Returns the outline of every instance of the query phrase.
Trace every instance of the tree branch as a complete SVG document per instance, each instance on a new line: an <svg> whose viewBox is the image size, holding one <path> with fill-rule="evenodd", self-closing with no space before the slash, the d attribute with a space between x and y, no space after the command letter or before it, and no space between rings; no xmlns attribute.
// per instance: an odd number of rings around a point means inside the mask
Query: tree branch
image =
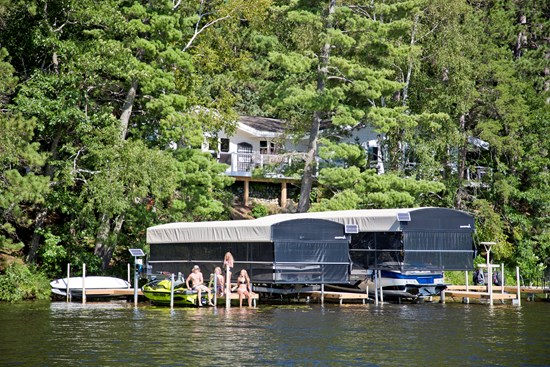
<svg viewBox="0 0 550 367"><path fill-rule="evenodd" d="M200 21L200 18L198 23L197 21L197 26L193 35L189 41L183 49L184 52L190 47L199 34L203 32L204 30L220 21L227 19L231 17L232 16L228 15L221 18L216 19L208 23L198 30L198 25Z"/></svg>

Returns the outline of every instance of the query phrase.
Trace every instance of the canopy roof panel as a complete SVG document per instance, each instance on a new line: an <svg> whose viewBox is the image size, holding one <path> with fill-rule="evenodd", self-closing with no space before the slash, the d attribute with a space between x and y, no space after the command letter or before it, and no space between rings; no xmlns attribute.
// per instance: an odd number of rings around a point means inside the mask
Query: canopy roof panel
<svg viewBox="0 0 550 367"><path fill-rule="evenodd" d="M343 224L356 224L360 232L399 232L417 220L422 221L427 220L427 223L434 223L428 218L424 218L426 214L430 217L441 217L458 216L458 221L464 221L467 225L472 216L466 213L450 209L438 208L400 208L398 209L353 210L274 215L252 220L213 221L209 222L185 222L164 224L148 228L147 233L147 243L151 244L162 243L195 243L218 242L272 242L272 225L286 221L297 219L324 219L334 221ZM411 217L411 222L402 222L398 221L398 214L409 213ZM413 227L418 228L423 227L416 225Z"/></svg>

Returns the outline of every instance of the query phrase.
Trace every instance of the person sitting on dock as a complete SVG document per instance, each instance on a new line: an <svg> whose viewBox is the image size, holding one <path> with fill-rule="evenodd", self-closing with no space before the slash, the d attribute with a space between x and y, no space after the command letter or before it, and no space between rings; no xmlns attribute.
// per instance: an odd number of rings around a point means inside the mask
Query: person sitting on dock
<svg viewBox="0 0 550 367"><path fill-rule="evenodd" d="M476 270L473 275L473 281L474 285L484 285L485 281L483 271L479 270L481 269L476 269Z"/></svg>
<svg viewBox="0 0 550 367"><path fill-rule="evenodd" d="M208 301L210 306L215 306L212 302L212 297L211 290L203 284L204 282L203 276L198 265L194 265L192 271L186 280L186 284L187 288L197 291L198 295L198 306L202 306L201 298L202 292L208 292ZM191 281L191 286L189 285Z"/></svg>
<svg viewBox="0 0 550 367"><path fill-rule="evenodd" d="M214 276L215 278L215 283L216 293L218 297L223 297L224 295L225 279L223 275L222 276L222 271L220 267L216 267Z"/></svg>
<svg viewBox="0 0 550 367"><path fill-rule="evenodd" d="M242 269L238 278L237 279L237 292L239 296L239 303L241 308L242 306L243 298L248 297L248 306L251 307L252 305L252 290L250 280L246 270Z"/></svg>
<svg viewBox="0 0 550 367"><path fill-rule="evenodd" d="M502 279L501 275L499 271L495 271L493 274L493 284L497 286L503 285L502 284Z"/></svg>

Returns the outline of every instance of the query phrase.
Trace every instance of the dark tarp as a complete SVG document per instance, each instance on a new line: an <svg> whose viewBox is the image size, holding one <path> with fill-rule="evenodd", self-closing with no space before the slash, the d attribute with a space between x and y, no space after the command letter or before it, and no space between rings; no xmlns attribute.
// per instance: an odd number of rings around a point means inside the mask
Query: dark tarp
<svg viewBox="0 0 550 367"><path fill-rule="evenodd" d="M274 253L275 257L274 268L274 281L278 283L289 283L293 284L310 283L347 283L349 279L349 254L348 241L344 233L344 225L327 220L313 219L299 219L282 222L272 226L272 236L274 243Z"/></svg>
<svg viewBox="0 0 550 367"><path fill-rule="evenodd" d="M451 209L437 208L422 208L410 212L410 221L401 221L401 232L385 232L363 233L352 235L350 247L350 255L354 265L372 269L422 270L471 270L473 266L474 249L473 242L474 218L469 214Z"/></svg>
<svg viewBox="0 0 550 367"><path fill-rule="evenodd" d="M349 258L348 241L344 234L344 226L338 223L319 219L298 219L280 222L272 226L271 233L272 242L204 243L173 243L152 245L149 263L153 265L153 270L188 274L194 264L199 265L205 277L214 271L215 266L222 266L224 254L229 250L235 259L235 267L233 271L233 280L241 269L247 270L253 282L260 283L300 284L311 283L347 283L349 279Z"/></svg>

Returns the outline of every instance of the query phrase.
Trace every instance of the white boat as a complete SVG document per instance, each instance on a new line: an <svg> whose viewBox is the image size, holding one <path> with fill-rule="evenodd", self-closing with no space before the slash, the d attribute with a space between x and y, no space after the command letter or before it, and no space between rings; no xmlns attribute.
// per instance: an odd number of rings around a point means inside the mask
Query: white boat
<svg viewBox="0 0 550 367"><path fill-rule="evenodd" d="M379 285L382 289L385 297L397 298L422 299L426 297L435 296L439 295L441 291L446 288L444 281L443 271L424 271L426 270L407 271L391 270L387 269L380 272ZM375 272L367 270L368 276L365 280L359 287L364 289L367 285L369 288L369 293L374 292L375 286Z"/></svg>
<svg viewBox="0 0 550 367"><path fill-rule="evenodd" d="M126 289L131 287L130 283L125 280L119 278L104 276L88 276L84 278L84 284L82 277L60 278L50 282L52 289L52 293L62 296L67 296L67 289L69 289L72 297L82 297L82 290L84 285L86 289L103 289L107 290L118 289ZM94 294L93 297L100 297L111 296L107 291L105 294Z"/></svg>

